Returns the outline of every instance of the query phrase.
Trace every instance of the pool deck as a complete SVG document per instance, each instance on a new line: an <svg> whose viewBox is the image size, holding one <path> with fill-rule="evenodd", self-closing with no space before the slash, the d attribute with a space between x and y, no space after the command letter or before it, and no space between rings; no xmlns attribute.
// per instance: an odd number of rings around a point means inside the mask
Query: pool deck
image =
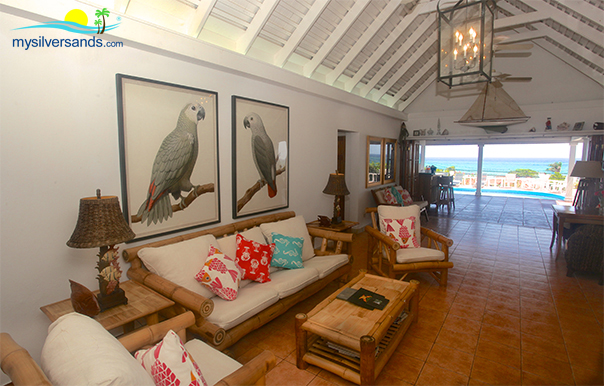
<svg viewBox="0 0 604 386"><path fill-rule="evenodd" d="M443 218L450 218L452 222L461 220L483 222L505 225L552 229L552 205L562 202L554 199L509 197L501 196L482 196L478 197L473 194L455 194L455 209L451 208L450 212L442 206L437 210L435 204L431 205L428 212L429 216L438 216L438 222L442 225Z"/></svg>

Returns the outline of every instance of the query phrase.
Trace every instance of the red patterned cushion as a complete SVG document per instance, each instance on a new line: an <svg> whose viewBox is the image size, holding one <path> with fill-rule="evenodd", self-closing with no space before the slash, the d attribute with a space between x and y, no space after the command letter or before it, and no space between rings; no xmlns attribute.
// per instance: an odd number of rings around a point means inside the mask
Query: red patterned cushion
<svg viewBox="0 0 604 386"><path fill-rule="evenodd" d="M250 279L261 283L270 282L269 271L270 266L275 246L274 242L268 245L249 240L237 233L236 239L237 245L237 257L236 261L243 271L243 279Z"/></svg>
<svg viewBox="0 0 604 386"><path fill-rule="evenodd" d="M140 350L135 353L135 357L147 372L153 379L156 386L180 385L197 386L208 386L198 366L193 358L188 353L179 337L174 331L170 330L166 335L161 342L146 350Z"/></svg>
<svg viewBox="0 0 604 386"><path fill-rule="evenodd" d="M416 216L411 216L411 217L400 219L391 219L385 218L381 219L380 230L391 238L399 243L402 248L416 248L420 247L419 243L416 236L415 227Z"/></svg>
<svg viewBox="0 0 604 386"><path fill-rule="evenodd" d="M211 244L206 262L200 271L196 274L195 279L207 287L211 291L223 299L228 300L235 300L237 296L239 285L242 275L241 269L233 259L227 256Z"/></svg>
<svg viewBox="0 0 604 386"><path fill-rule="evenodd" d="M385 188L387 189L383 189L383 193L384 201L388 204L393 205L397 205L398 203L395 196L393 195L391 189L389 188Z"/></svg>
<svg viewBox="0 0 604 386"><path fill-rule="evenodd" d="M404 206L413 205L413 200L409 193L406 189L403 189L400 187L395 188L398 190L402 197Z"/></svg>

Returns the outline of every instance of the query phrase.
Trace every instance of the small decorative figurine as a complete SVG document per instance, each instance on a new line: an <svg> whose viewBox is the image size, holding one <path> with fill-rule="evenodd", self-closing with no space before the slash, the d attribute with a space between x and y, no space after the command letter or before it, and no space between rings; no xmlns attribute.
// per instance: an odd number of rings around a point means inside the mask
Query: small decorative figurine
<svg viewBox="0 0 604 386"><path fill-rule="evenodd" d="M432 134L433 136L434 132L432 128L430 128L429 130L428 128L427 134L431 136Z"/></svg>
<svg viewBox="0 0 604 386"><path fill-rule="evenodd" d="M569 124L567 122L563 122L557 126L557 130L560 131L565 131L569 129Z"/></svg>
<svg viewBox="0 0 604 386"><path fill-rule="evenodd" d="M444 129L446 130L443 130L442 135L448 135L449 133L448 129Z"/></svg>
<svg viewBox="0 0 604 386"><path fill-rule="evenodd" d="M531 132L536 132L536 129L537 128L533 127L528 131Z"/></svg>
<svg viewBox="0 0 604 386"><path fill-rule="evenodd" d="M551 119L552 118L548 117L546 123L545 131L551 131L552 129Z"/></svg>
<svg viewBox="0 0 604 386"><path fill-rule="evenodd" d="M426 134L426 129L420 129L420 134L421 136L425 136Z"/></svg>
<svg viewBox="0 0 604 386"><path fill-rule="evenodd" d="M74 311L92 317L100 313L100 307L96 297L93 292L83 285L73 281L69 279L71 290L71 301Z"/></svg>

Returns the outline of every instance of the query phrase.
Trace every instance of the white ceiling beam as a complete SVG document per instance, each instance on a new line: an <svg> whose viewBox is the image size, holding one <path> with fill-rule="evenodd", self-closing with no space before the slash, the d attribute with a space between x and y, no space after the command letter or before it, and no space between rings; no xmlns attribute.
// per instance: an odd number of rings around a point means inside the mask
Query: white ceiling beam
<svg viewBox="0 0 604 386"><path fill-rule="evenodd" d="M315 1L302 20L298 25L285 44L275 55L273 59L273 64L279 67L283 67L289 58L304 38L329 3L329 1Z"/></svg>
<svg viewBox="0 0 604 386"><path fill-rule="evenodd" d="M559 23L578 34L597 44L602 45L604 35L600 32L577 19L565 13L557 8L542 1L532 1L527 4L539 12L544 14L548 14L551 19Z"/></svg>
<svg viewBox="0 0 604 386"><path fill-rule="evenodd" d="M217 0L200 0L195 11L191 16L187 22L187 28L186 30L188 35L197 38L201 32L211 12L214 7Z"/></svg>
<svg viewBox="0 0 604 386"><path fill-rule="evenodd" d="M531 41L537 39L545 37L545 34L538 30L530 31L517 34L513 34L505 35L508 37L500 43L497 43L502 45L514 43L518 43L527 41Z"/></svg>
<svg viewBox="0 0 604 386"><path fill-rule="evenodd" d="M398 50L390 58L380 69L365 86L362 87L360 91L360 96L366 97L377 84L387 73L404 55L409 49L417 43L417 41L428 29L435 22L433 18L427 17Z"/></svg>
<svg viewBox="0 0 604 386"><path fill-rule="evenodd" d="M431 45L433 45L436 40L438 35L435 29L430 35L405 62L387 82L381 87L379 91L375 92L373 98L374 101L379 101L386 92L413 66ZM390 65L389 68L393 68Z"/></svg>
<svg viewBox="0 0 604 386"><path fill-rule="evenodd" d="M604 76L599 72L595 70L566 52L561 50L557 47L547 44L539 42L535 42L535 44L542 48L586 76L600 85L604 87Z"/></svg>
<svg viewBox="0 0 604 386"><path fill-rule="evenodd" d="M371 0L357 0L328 38L314 56L303 68L303 75L310 78L314 72L344 35L368 5Z"/></svg>
<svg viewBox="0 0 604 386"><path fill-rule="evenodd" d="M393 102L389 106L394 108L396 104L408 91L415 83L424 76L430 71L433 71L433 67L436 63L436 58L432 57L413 78L409 80L405 86L392 98ZM402 101L396 108L400 111L402 111L408 106L431 84L435 81L435 77L431 80L427 80L417 89L408 97L406 101Z"/></svg>
<svg viewBox="0 0 604 386"><path fill-rule="evenodd" d="M130 0L115 0L114 3L114 10L120 13L125 14L127 10Z"/></svg>
<svg viewBox="0 0 604 386"><path fill-rule="evenodd" d="M280 0L265 0L260 7L254 16L246 31L237 41L237 47L236 51L245 55L249 50L258 36L273 12L279 1Z"/></svg>
<svg viewBox="0 0 604 386"><path fill-rule="evenodd" d="M574 11L580 14L584 17L597 23L603 26L604 20L604 11L586 1L582 0L577 1L575 0L569 5L564 2L560 2L565 5L566 5Z"/></svg>
<svg viewBox="0 0 604 386"><path fill-rule="evenodd" d="M524 33L517 35L521 38L531 37L533 39L541 38L546 36L559 43L576 54L601 67L604 59L590 50L544 24L532 26L537 30ZM513 35L510 39L506 39L504 43L518 41L518 37ZM506 8L508 4L501 4L500 7ZM573 65L571 66L584 73L585 72ZM582 31L590 27L586 26L583 26ZM567 61L561 58L560 59L566 62ZM582 67L590 68L584 65ZM591 73L591 69L587 72ZM548 52L552 53L549 49ZM604 38L602 35L601 39Z"/></svg>
<svg viewBox="0 0 604 386"><path fill-rule="evenodd" d="M544 12L530 12L528 13L524 13L517 15L495 20L494 27L495 32L502 30L508 29L534 23L540 22L549 18L548 13ZM500 7L504 4L498 4L498 7ZM531 5L533 4L531 1Z"/></svg>
<svg viewBox="0 0 604 386"><path fill-rule="evenodd" d="M340 76L350 64L365 47L369 42L396 11L401 3L398 1L389 1L386 6L373 21L366 31L364 31L361 37L353 46L345 56L338 64L335 69L326 75L326 83L330 85L334 84Z"/></svg>
<svg viewBox="0 0 604 386"><path fill-rule="evenodd" d="M403 32L404 32L417 16L427 13L432 12L436 10L437 1L433 1L429 3L421 3L416 6L412 13L408 14L391 33L388 37L370 57L350 80L345 83L344 89L349 92L353 90L361 80L373 67L384 54L396 41Z"/></svg>

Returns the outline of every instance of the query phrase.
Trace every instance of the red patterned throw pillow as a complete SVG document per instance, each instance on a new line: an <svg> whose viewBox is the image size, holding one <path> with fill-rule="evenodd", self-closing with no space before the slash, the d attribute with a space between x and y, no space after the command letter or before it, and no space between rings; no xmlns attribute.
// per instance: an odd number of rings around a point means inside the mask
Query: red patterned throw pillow
<svg viewBox="0 0 604 386"><path fill-rule="evenodd" d="M239 285L242 275L241 269L233 259L224 254L211 244L206 262L202 268L195 277L196 280L204 285L211 291L223 299L228 300L235 300L237 296Z"/></svg>
<svg viewBox="0 0 604 386"><path fill-rule="evenodd" d="M415 227L416 216L411 216L411 217L400 219L390 219L386 218L380 219L381 223L380 230L391 238L399 243L402 248L416 248L420 247L419 243L416 236Z"/></svg>
<svg viewBox="0 0 604 386"><path fill-rule="evenodd" d="M146 350L140 350L135 353L135 357L147 372L153 379L156 386L186 385L191 386L208 386L197 364L185 348L180 338L174 331L170 330L166 335L161 342Z"/></svg>
<svg viewBox="0 0 604 386"><path fill-rule="evenodd" d="M403 205L406 206L413 205L413 200L411 196L407 190L399 187L395 188L398 190L402 197L403 201Z"/></svg>
<svg viewBox="0 0 604 386"><path fill-rule="evenodd" d="M237 247L237 257L236 261L243 271L243 279L250 279L261 283L270 282L269 270L275 246L274 242L268 245L249 240L237 233L236 239Z"/></svg>
<svg viewBox="0 0 604 386"><path fill-rule="evenodd" d="M385 202L390 205L397 205L398 203L390 188L385 188L387 189L383 189L383 197Z"/></svg>

